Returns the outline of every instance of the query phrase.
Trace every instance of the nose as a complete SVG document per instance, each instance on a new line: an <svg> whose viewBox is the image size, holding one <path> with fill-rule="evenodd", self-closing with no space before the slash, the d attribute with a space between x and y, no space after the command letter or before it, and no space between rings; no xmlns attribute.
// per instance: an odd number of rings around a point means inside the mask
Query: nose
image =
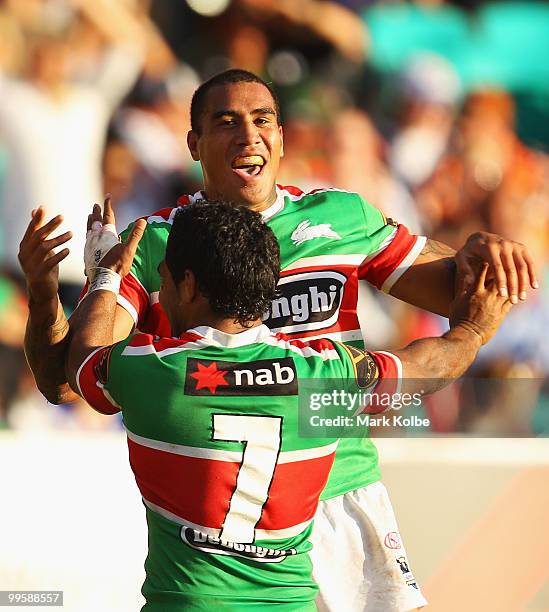
<svg viewBox="0 0 549 612"><path fill-rule="evenodd" d="M253 120L250 119L242 122L238 133L237 140L238 138L237 145L248 145L257 144L260 142L260 138L258 129Z"/></svg>

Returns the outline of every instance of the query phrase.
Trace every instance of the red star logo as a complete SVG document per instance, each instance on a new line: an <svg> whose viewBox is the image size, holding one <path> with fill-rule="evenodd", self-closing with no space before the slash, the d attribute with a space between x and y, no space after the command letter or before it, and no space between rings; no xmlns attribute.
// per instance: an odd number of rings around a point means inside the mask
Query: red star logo
<svg viewBox="0 0 549 612"><path fill-rule="evenodd" d="M197 383L196 390L199 390L206 387L212 394L215 394L218 386L228 386L229 384L224 377L229 372L217 369L217 363L213 362L207 367L199 363L198 364L198 371L190 375L198 381Z"/></svg>

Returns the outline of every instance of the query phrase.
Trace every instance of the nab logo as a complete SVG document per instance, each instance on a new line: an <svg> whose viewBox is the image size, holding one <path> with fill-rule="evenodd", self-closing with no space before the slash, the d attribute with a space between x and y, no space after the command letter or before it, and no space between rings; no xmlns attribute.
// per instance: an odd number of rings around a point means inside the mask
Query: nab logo
<svg viewBox="0 0 549 612"><path fill-rule="evenodd" d="M272 302L270 308L264 316L263 321L271 330L291 333L324 329L330 327L337 322L339 311L343 297L345 283L348 279L339 272L329 270L320 272L306 272L282 277L277 286L279 297Z"/></svg>
<svg viewBox="0 0 549 612"><path fill-rule="evenodd" d="M184 391L186 395L202 396L206 395L231 396L261 396L272 395L276 396L297 395L298 391L296 370L292 358L286 358L271 360L259 360L251 362L235 362L217 361L189 358L187 362L187 367Z"/></svg>

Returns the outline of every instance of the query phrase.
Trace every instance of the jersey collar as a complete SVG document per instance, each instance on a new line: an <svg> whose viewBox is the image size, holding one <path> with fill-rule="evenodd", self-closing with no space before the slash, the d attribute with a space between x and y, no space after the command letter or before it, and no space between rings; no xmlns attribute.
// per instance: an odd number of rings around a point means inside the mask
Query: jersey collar
<svg viewBox="0 0 549 612"><path fill-rule="evenodd" d="M262 216L264 221L269 220L283 209L285 204L284 197L282 192L278 186L275 186L276 190L276 199L274 203L266 209L260 212ZM205 200L205 195L203 191L198 191L194 194L189 196L189 203L193 204L194 203L201 200Z"/></svg>
<svg viewBox="0 0 549 612"><path fill-rule="evenodd" d="M248 330L237 334L229 334L208 326L199 326L187 331L186 333L195 333L203 337L209 345L231 348L239 347L256 343L262 342L271 335L270 329L265 325L259 325Z"/></svg>

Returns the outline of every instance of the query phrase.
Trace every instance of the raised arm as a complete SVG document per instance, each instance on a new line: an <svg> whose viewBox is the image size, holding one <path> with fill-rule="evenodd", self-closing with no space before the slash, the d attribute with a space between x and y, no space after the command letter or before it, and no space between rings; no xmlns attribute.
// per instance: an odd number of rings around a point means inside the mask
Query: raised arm
<svg viewBox="0 0 549 612"><path fill-rule="evenodd" d="M27 283L29 310L24 344L27 360L34 376L38 388L47 400L55 404L66 403L77 400L77 395L70 389L65 372L65 364L70 334L70 324L65 315L58 296L58 264L70 253L67 247L55 254L55 248L66 243L71 237L70 231L56 238L49 238L63 220L59 215L45 224L44 209L38 208L33 214L26 232L20 244L19 261ZM114 340L126 338L133 329L133 320L124 308L116 306ZM91 216L88 220L88 229L92 221Z"/></svg>
<svg viewBox="0 0 549 612"><path fill-rule="evenodd" d="M484 264L468 291L462 293L452 304L450 318L451 329L440 338L427 338L415 341L399 351L394 352L402 361L403 390L410 393L419 392L432 393L444 387L452 380L461 376L469 367L474 360L481 346L490 340L505 317L512 305L509 299L501 296L496 284L492 281L486 281L488 265Z"/></svg>
<svg viewBox="0 0 549 612"><path fill-rule="evenodd" d="M20 245L19 261L26 278L29 310L24 344L26 357L34 376L38 388L48 401L57 404L76 400L76 397L66 382L64 367L64 358L68 343L69 325L58 296L58 265L69 254L69 248L64 248L55 254L54 248L69 241L72 235L67 232L55 238L49 236L59 227L63 219L60 215L45 223L45 211L41 207L33 211L31 220Z"/></svg>
<svg viewBox="0 0 549 612"><path fill-rule="evenodd" d="M532 259L524 245L486 232L477 232L469 237L464 246L457 252L443 243L428 239L422 251L415 261L391 288L390 294L410 304L447 317L450 317L450 308L455 295L456 277L460 287L469 286L474 276L473 270L481 262L488 263L502 298L510 297L511 303L516 304L519 300L526 300L529 286L535 289L539 287Z"/></svg>
<svg viewBox="0 0 549 612"><path fill-rule="evenodd" d="M80 303L71 319L71 336L69 341L66 368L66 375L70 385L75 392L79 392L76 380L78 370L87 357L99 347L111 345L115 339L114 332L118 292L122 278L129 273L138 244L144 233L146 225L145 220L138 220L128 236L126 242L115 245L99 262L99 267L95 268L93 277L88 294ZM110 200L106 200L105 206L114 221L114 216L110 207Z"/></svg>

